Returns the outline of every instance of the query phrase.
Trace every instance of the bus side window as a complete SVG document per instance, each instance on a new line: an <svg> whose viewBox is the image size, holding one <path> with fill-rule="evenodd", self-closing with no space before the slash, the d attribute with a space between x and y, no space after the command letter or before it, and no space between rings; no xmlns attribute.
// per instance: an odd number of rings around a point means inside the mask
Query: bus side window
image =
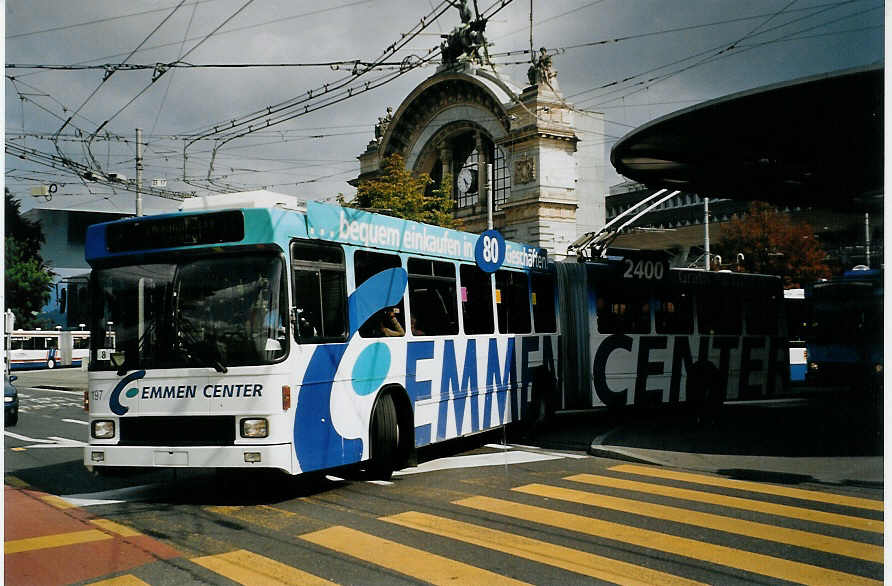
<svg viewBox="0 0 892 586"><path fill-rule="evenodd" d="M612 290L608 293L599 293L596 302L596 312L598 329L599 333L650 333L651 329L650 316L650 293L648 289L633 290L627 289Z"/></svg>
<svg viewBox="0 0 892 586"><path fill-rule="evenodd" d="M453 335L458 333L458 328L455 266L450 262L437 261L414 258L409 258L407 262L410 309L410 329L413 335Z"/></svg>
<svg viewBox="0 0 892 586"><path fill-rule="evenodd" d="M699 333L705 335L739 335L741 331L741 306L739 297L735 292L713 289L709 291L699 291L697 298L697 312Z"/></svg>
<svg viewBox="0 0 892 586"><path fill-rule="evenodd" d="M527 273L507 270L500 270L495 273L497 310L499 329L500 333L529 333L531 329L530 308L530 291Z"/></svg>
<svg viewBox="0 0 892 586"><path fill-rule="evenodd" d="M693 315L691 307L691 297L689 293L677 292L657 292L654 304L655 328L657 333L672 334L690 334L693 330Z"/></svg>
<svg viewBox="0 0 892 586"><path fill-rule="evenodd" d="M368 319L359 329L360 335L365 338L373 338L404 335L406 326L402 299L397 305L380 310ZM355 286L358 287L368 279L386 269L402 267L400 256L359 250L354 253L354 268Z"/></svg>
<svg viewBox="0 0 892 586"><path fill-rule="evenodd" d="M777 332L779 327L778 318L778 300L775 296L761 295L756 294L752 295L747 295L744 299L744 309L747 334L771 334Z"/></svg>
<svg viewBox="0 0 892 586"><path fill-rule="evenodd" d="M533 273L530 275L531 281L531 302L533 313L534 328L537 333L544 332L548 333L556 332L555 299L555 283L553 274L545 274Z"/></svg>
<svg viewBox="0 0 892 586"><path fill-rule="evenodd" d="M299 341L305 343L313 343L345 340L347 332L346 307L346 276L343 250L339 246L330 244L294 242L292 246L293 288L293 304L297 312L296 334Z"/></svg>
<svg viewBox="0 0 892 586"><path fill-rule="evenodd" d="M52 336L45 338L45 349L53 349L58 348L58 344L59 340L58 337Z"/></svg>
<svg viewBox="0 0 892 586"><path fill-rule="evenodd" d="M462 264L459 269L462 312L464 324L464 332L469 335L482 334L490 334L494 332L494 325L492 305L492 282L491 275L483 271L475 265Z"/></svg>

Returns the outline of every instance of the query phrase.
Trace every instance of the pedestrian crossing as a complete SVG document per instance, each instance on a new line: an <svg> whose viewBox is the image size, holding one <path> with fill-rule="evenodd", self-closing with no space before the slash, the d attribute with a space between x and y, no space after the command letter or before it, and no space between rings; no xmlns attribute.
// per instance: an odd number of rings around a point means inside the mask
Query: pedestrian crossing
<svg viewBox="0 0 892 586"><path fill-rule="evenodd" d="M514 486L506 495L480 495L452 500L435 513L413 510L376 517L376 521L405 530L396 540L340 524L298 535L300 541L314 544L323 555L339 554L384 571L435 584L523 583L531 580L520 570L515 574L493 570L515 567L508 561L484 567L435 551L435 546L425 547L431 536L483 549L495 555L529 562L585 578L619 584L694 584L724 582L729 575L739 582L775 580L806 584L881 584L883 574L882 501L805 489L644 466L624 464L608 468L609 475L573 474L548 484L536 483ZM625 560L609 555L619 550L636 552ZM254 582L226 573L227 578L245 584ZM627 524L607 517L617 514L630 519ZM678 527L697 528L696 538ZM643 564L627 561L636 557L647 561ZM336 580L336 576L317 576L313 578ZM575 507L575 512L564 511L562 505ZM830 556L802 555L817 551Z"/></svg>
<svg viewBox="0 0 892 586"><path fill-rule="evenodd" d="M377 511L355 511L335 497L308 497L271 505L202 507L213 518L252 527L257 534L274 536L279 547L249 551L243 542L226 552L188 556L177 564L192 564L193 576L210 583L271 584L313 584L418 581L434 584L513 584L593 581L620 584L688 585L714 583L790 582L804 584L881 584L883 576L883 505L882 500L635 464L619 464L597 473L567 473L539 482L512 484L481 494L451 492L446 498L424 498L423 490L413 493L415 500L389 501L391 487L364 485L387 506ZM79 543L109 541L113 535L138 540L138 532L108 519L91 519L77 532L5 541L7 569L23 555L45 549L60 552ZM112 586L157 583L158 574L138 567L94 583ZM331 517L317 509L329 503Z"/></svg>

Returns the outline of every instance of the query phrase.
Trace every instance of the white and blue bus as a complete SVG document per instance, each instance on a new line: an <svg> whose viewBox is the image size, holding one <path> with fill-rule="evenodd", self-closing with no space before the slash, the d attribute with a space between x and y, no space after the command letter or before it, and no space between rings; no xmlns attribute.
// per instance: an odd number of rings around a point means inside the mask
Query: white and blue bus
<svg viewBox="0 0 892 586"><path fill-rule="evenodd" d="M562 370L562 395L555 408L571 409L597 407L645 407L683 403L717 406L727 400L747 400L767 398L784 391L788 375L787 346L782 307L783 296L780 278L773 276L672 268L663 252L610 249L604 257L577 263L556 263L560 307L568 309L560 314Z"/></svg>
<svg viewBox="0 0 892 586"><path fill-rule="evenodd" d="M790 377L790 381L795 384L804 383L807 369L806 332L808 327L809 315L808 307L805 297L804 289L800 288L784 289L784 309L787 325Z"/></svg>
<svg viewBox="0 0 892 586"><path fill-rule="evenodd" d="M60 366L81 366L82 362L88 357L90 342L90 333L86 331L77 331L41 330L14 330L6 334L7 359L11 370L28 369L51 369Z"/></svg>
<svg viewBox="0 0 892 586"><path fill-rule="evenodd" d="M84 453L84 464L95 470L129 467L273 468L294 474L361 463L378 479L411 462L417 447L494 428L523 417L533 398L554 393L558 360L557 308L554 273L549 271L544 250L502 240L315 202L302 206L293 198L264 191L189 199L180 213L102 223L88 228L86 257L93 270L90 279L92 348L88 391L90 438Z"/></svg>

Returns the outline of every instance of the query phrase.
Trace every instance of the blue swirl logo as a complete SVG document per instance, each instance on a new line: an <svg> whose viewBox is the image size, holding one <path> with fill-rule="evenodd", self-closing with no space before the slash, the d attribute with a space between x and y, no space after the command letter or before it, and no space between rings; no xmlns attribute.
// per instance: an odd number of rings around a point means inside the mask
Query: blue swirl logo
<svg viewBox="0 0 892 586"><path fill-rule="evenodd" d="M128 412L130 408L120 403L120 395L124 390L127 385L136 380L143 378L146 373L143 369L132 373L120 380L110 395L109 401L110 409L115 415L122 416ZM127 390L125 396L129 398L135 397L139 392L138 388L134 387Z"/></svg>

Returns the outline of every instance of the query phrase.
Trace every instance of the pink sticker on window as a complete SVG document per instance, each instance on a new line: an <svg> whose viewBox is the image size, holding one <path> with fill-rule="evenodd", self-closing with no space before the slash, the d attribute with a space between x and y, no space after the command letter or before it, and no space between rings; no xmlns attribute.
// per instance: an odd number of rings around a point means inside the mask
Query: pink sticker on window
<svg viewBox="0 0 892 586"><path fill-rule="evenodd" d="M462 301L464 303L468 301L467 288L467 287L462 286L463 287L460 287L461 303Z"/></svg>

